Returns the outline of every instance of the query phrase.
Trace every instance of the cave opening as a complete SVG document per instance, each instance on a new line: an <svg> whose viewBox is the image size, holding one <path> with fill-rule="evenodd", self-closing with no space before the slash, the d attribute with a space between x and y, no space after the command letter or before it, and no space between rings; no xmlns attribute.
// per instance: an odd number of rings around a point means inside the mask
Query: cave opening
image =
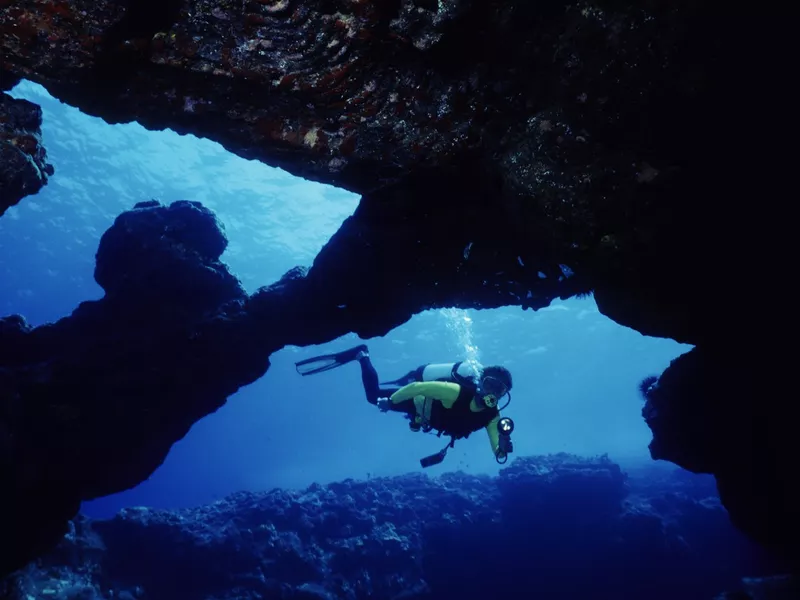
<svg viewBox="0 0 800 600"><path fill-rule="evenodd" d="M446 438L411 432L401 415L382 413L366 402L357 363L304 378L297 374L294 363L306 357L336 352L365 342L381 378L393 379L420 365L474 359L481 363L506 365L514 377L513 401L503 413L516 421L514 440L516 457L565 452L586 457L605 455L632 472L653 464L647 449L651 434L641 416L642 402L636 386L644 375L660 371L691 346L647 336L621 326L599 313L592 297L556 302L532 314L515 307L481 310L449 308L423 311L382 337L363 340L353 334L311 347L288 346L272 355L270 369L262 378L239 391L220 410L196 423L184 439L176 443L163 465L145 482L133 490L85 504L85 510L92 515L109 516L127 505L153 505L168 508L213 501L241 489L267 490L275 488L302 489L314 483L326 484L351 478L358 480L420 472L419 459L440 449ZM495 461L482 430L456 443L443 463L426 471L432 476L454 471L495 476L502 468ZM677 470L673 464L661 462L654 466Z"/></svg>
<svg viewBox="0 0 800 600"><path fill-rule="evenodd" d="M0 221L0 246L3 258L2 281L8 292L0 295L0 308L3 314L22 312L33 326L53 321L69 314L79 302L102 297L102 290L93 280L94 258L100 238L120 213L131 209L138 202L154 199L167 204L180 199L198 201L215 212L225 228L229 244L222 258L249 293L276 280L293 266L309 263L358 203L358 196L333 186L307 181L254 160L247 160L227 151L216 142L167 130L151 131L136 123L110 125L56 99L41 85L23 80L8 93L41 105L43 113L42 134L51 162L57 166L57 173L39 193L12 207Z"/></svg>

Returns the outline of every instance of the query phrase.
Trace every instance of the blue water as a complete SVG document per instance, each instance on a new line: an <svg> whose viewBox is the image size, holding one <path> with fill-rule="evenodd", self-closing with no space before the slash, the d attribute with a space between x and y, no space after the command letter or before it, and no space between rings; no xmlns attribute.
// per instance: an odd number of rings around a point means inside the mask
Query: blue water
<svg viewBox="0 0 800 600"><path fill-rule="evenodd" d="M56 174L38 195L26 198L0 219L0 314L22 313L34 326L66 316L82 301L103 296L92 276L97 241L118 214L142 200L197 200L216 211L225 226L230 243L223 259L250 292L275 280L294 265L307 265L357 205L359 197L346 191L296 178L280 170L232 155L216 143L168 131L150 132L136 124L110 125L57 101L39 86L23 81L11 94L43 106L43 139ZM514 439L517 456L563 451L584 455L606 454L623 465L647 461L650 434L641 417L637 383L645 375L661 372L672 359L691 348L670 340L645 337L602 316L592 299L572 299L535 312L510 307L494 310L438 310L421 313L383 338L368 340L374 363L384 380L394 378L425 362L453 362L473 355L484 364L503 364L513 372L513 402L505 412L516 421ZM432 435L410 432L402 416L381 413L365 401L356 364L308 378L298 376L293 362L316 354L340 350L359 343L359 337L348 335L323 345L307 348L287 347L272 356L272 367L264 377L232 396L223 408L197 423L150 479L133 489L83 505L90 516L106 516L125 506L181 507L203 503L240 489L259 490L418 471L418 458L439 450L444 442ZM458 469L473 473L496 473L499 469L481 430L457 444L442 464L428 470L432 474Z"/></svg>

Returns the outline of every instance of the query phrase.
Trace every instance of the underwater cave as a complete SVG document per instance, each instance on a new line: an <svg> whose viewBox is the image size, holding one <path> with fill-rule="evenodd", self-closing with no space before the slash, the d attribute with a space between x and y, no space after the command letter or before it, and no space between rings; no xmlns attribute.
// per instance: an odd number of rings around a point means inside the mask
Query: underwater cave
<svg viewBox="0 0 800 600"><path fill-rule="evenodd" d="M744 14L721 26L703 3L544 3L286 1L244 3L58 3L24 0L0 7L0 309L0 548L0 595L11 599L442 598L542 595L551 598L795 598L800 521L791 499L795 458L783 353L770 337L787 324L744 283L746 274L779 272L777 242L747 199L765 191L753 148L768 131L731 128L728 114L763 101L741 92L740 80L755 63L737 41ZM297 375L295 362L365 344L382 380L430 363L463 361L507 366L515 381L503 389L515 427L507 463L495 459L497 439L475 427L439 463L424 470L419 461L446 442L368 404L357 364L307 378ZM495 397L461 379L416 388L460 395L453 406Z"/></svg>

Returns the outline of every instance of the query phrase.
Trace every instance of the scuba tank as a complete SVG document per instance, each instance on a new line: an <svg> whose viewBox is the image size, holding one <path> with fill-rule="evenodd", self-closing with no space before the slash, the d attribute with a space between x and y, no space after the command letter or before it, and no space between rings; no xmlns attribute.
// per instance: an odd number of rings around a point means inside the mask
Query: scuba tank
<svg viewBox="0 0 800 600"><path fill-rule="evenodd" d="M429 364L422 367L422 381L448 381L460 384L471 384L476 387L478 386L483 369L479 363L463 361L452 363Z"/></svg>
<svg viewBox="0 0 800 600"><path fill-rule="evenodd" d="M394 386L401 387L416 382L439 381L445 381L478 387L483 369L482 365L472 362L460 361L453 363L434 363L423 365L392 381L381 382L380 386Z"/></svg>

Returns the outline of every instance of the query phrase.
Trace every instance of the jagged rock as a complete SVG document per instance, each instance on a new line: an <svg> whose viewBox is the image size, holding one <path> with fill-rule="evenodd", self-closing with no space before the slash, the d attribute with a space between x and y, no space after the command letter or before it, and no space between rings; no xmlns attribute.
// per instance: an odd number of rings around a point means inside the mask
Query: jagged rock
<svg viewBox="0 0 800 600"><path fill-rule="evenodd" d="M518 459L498 477L476 477L454 472L435 479L420 474L314 486L302 491L241 492L204 507L174 511L131 508L106 521L77 520L73 535L19 576L16 588L31 593L49 587L66 598L64 589L94 590L97 599L130 594L143 600L255 598L298 599L442 599L526 594L558 600L584 597L706 600L742 577L771 574L760 550L733 529L716 499L687 495L692 485L676 479L649 484L652 495L627 496L626 476L608 459L588 459L563 455Z"/></svg>
<svg viewBox="0 0 800 600"><path fill-rule="evenodd" d="M190 405L174 399L163 429L121 456L112 451L103 466L91 465L91 493L122 488L144 477L192 420L221 404L229 390L263 373L269 351L285 344L319 343L352 330L366 337L385 332L418 311L442 305L542 307L554 298L593 290L601 312L644 333L715 348L738 346L737 374L752 390L765 372L753 366L780 323L753 310L755 292L777 294L789 271L776 263L794 254L780 228L790 203L774 201L761 210L760 200L785 197L773 183L792 170L780 163L784 119L773 82L791 79L768 72L792 53L768 42L785 39L756 11L732 8L724 17L708 3L685 0L545 2L464 0L375 2L296 0L234 4L202 0L118 3L107 0L60 3L20 0L0 6L3 86L21 76L40 83L59 98L111 122L129 121L209 137L247 158L257 158L295 174L363 192L362 203L307 272L299 268L250 298L238 296L201 324L172 303L168 306L202 351L190 366L203 368L209 391ZM696 394L695 413L714 418L718 437L748 441L715 461L677 449L682 464L712 464L735 522L761 540L782 542L789 527L764 507L780 503L782 470L770 465L797 464L797 452L784 422L765 418L756 437L746 421L714 410L720 397L740 405L732 414L758 411L763 394L722 394L715 388ZM67 330L87 334L88 317L41 331L8 333L0 343L0 354L8 354L12 338L51 357L53 345L69 345ZM152 347L186 350L185 331L150 312L134 354L143 358ZM160 378L142 379L116 405L134 422ZM39 370L22 359L5 375L12 400ZM697 372L684 374L683 387L699 386L730 355L713 350ZM667 419L656 437L674 440L695 438L691 419ZM90 381L98 364L80 352L68 363L76 381ZM226 361L216 343L230 347L232 338L251 351L249 367ZM104 328L117 332L111 317L137 311L120 302L103 304ZM48 398L64 390L40 376L34 392ZM49 495L53 503L78 495L76 484L54 480L70 490ZM55 403L93 420L81 399ZM20 427L0 418L0 446ZM193 398L193 382L176 377L172 386L187 385L174 397ZM776 406L789 395L782 388L769 396ZM86 344L122 340L104 333ZM763 114L780 125L763 126Z"/></svg>
<svg viewBox="0 0 800 600"><path fill-rule="evenodd" d="M154 2L150 0L127 5L106 1L51 5L22 0L0 11L0 43L5 51L4 69L40 82L66 100L111 122L136 120L153 127L168 126L215 139L249 158L258 158L306 178L326 180L363 193L422 165L441 165L481 147L511 160L517 154L515 133L542 114L561 114L568 145L587 148L576 152L587 157L597 153L599 143L614 145L602 153L613 160L597 162L598 172L613 163L636 175L646 157L639 155L635 166L625 159L644 150L611 135L647 119L654 130L644 144L676 140L695 123L682 123L686 104L705 90L701 77L715 58L702 46L711 17L690 3L652 2L646 10L611 2L577 4L467 1L371 3L290 1L233 5L206 0ZM541 164L545 167L560 151L553 145ZM537 173L517 166L518 182ZM649 112L669 104L674 111L656 116ZM649 43L657 34L666 36L661 45ZM564 183L571 175L551 173ZM722 40L727 29L716 28ZM640 111L626 111L633 102Z"/></svg>
<svg viewBox="0 0 800 600"><path fill-rule="evenodd" d="M15 205L25 196L37 193L47 182L49 176L54 174L54 167L47 162L46 151L42 144L40 127L42 122L41 107L28 101L15 99L1 91L11 87L16 82L0 71L0 216L11 206Z"/></svg>
<svg viewBox="0 0 800 600"><path fill-rule="evenodd" d="M671 461L691 471L715 474L721 499L728 509L735 524L759 541L788 557L799 559L797 541L800 537L800 520L794 500L797 479L794 467L800 457L796 447L778 452L783 446L780 440L794 438L793 408L786 403L776 384L786 360L772 350L771 344L767 343L760 347L758 357L737 347L704 346L696 348L674 360L657 381L645 391L646 400L642 413L653 434L650 450L653 458Z"/></svg>
<svg viewBox="0 0 800 600"><path fill-rule="evenodd" d="M409 176L403 185L390 186L363 198L355 213L347 219L316 257L310 270L290 272L278 286L291 288L277 296L273 285L253 295L248 305L258 322L269 322L274 335L284 336L288 343L299 345L314 343L352 331L365 338L387 333L421 310L449 305L455 298L461 307L490 308L513 304L535 309L547 306L554 298L566 298L588 290L586 281L563 266L512 245L496 245L497 235L505 231L507 215L486 213L494 198L491 183L461 174L458 169L430 169ZM416 197L438 197L439 201L410 207L406 201L409 192ZM284 315L280 323L274 323L274 311Z"/></svg>
<svg viewBox="0 0 800 600"><path fill-rule="evenodd" d="M0 572L23 564L61 535L68 520L77 512L81 500L121 491L147 478L162 462L173 442L183 437L195 421L220 407L239 387L258 378L267 370L272 338L264 339L260 349L242 337L246 332L236 319L247 296L240 284L217 259L228 243L213 213L195 203L179 201L166 208L148 201L120 216L100 240L95 277L107 292L101 300L82 303L71 315L53 324L31 329L20 316L0 319L0 461L4 488L0 498L0 520L4 533L0 549Z"/></svg>

